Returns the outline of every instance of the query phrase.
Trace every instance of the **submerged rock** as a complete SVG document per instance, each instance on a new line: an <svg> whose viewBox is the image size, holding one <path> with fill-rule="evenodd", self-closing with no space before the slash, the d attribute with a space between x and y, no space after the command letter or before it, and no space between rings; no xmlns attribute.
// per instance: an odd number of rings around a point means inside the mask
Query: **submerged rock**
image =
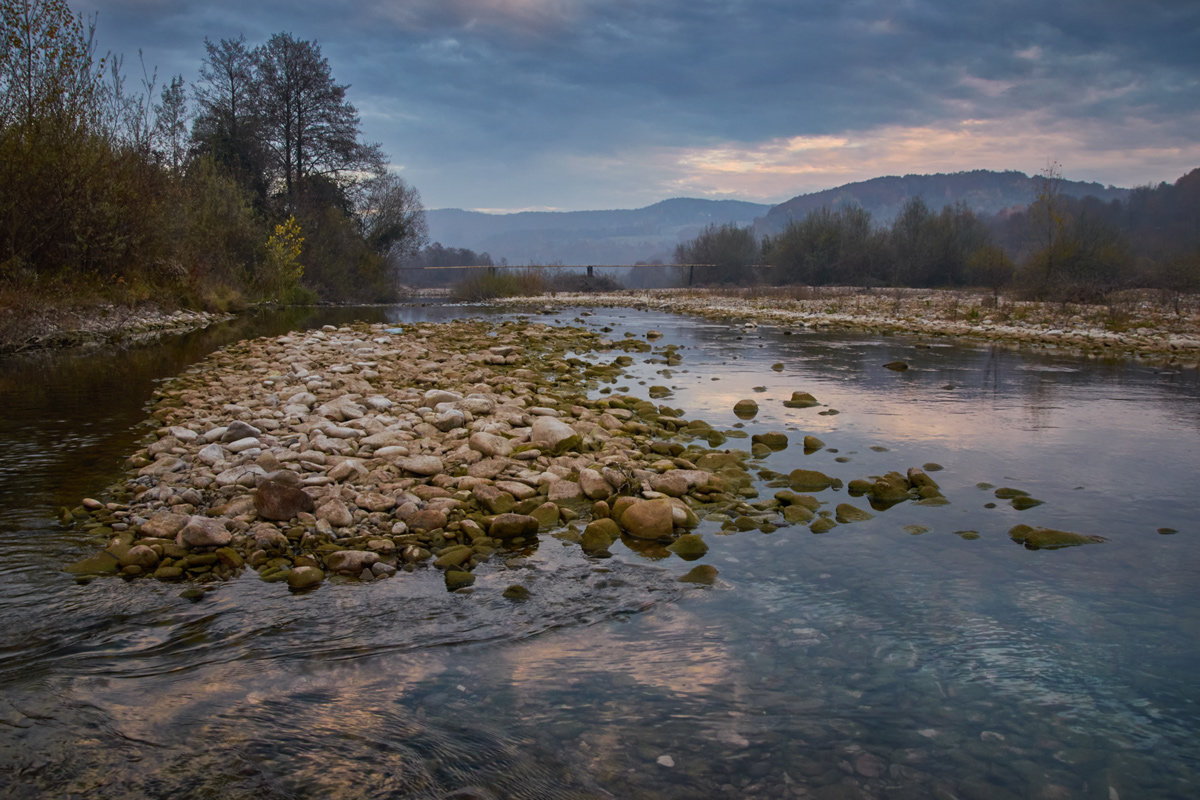
<svg viewBox="0 0 1200 800"><path fill-rule="evenodd" d="M737 402L733 409L735 415L741 419L746 420L754 418L757 414L759 410L758 403L751 399L744 399Z"/></svg>
<svg viewBox="0 0 1200 800"><path fill-rule="evenodd" d="M1055 549L1092 543L1097 543L1107 541L1103 537L1092 535L1086 535L1049 528L1037 528L1022 524L1013 527L1009 532L1010 539L1023 545L1028 549Z"/></svg>
<svg viewBox="0 0 1200 800"><path fill-rule="evenodd" d="M806 408L819 405L819 403L813 395L807 392L794 391L789 401L784 401L784 405L789 408Z"/></svg>

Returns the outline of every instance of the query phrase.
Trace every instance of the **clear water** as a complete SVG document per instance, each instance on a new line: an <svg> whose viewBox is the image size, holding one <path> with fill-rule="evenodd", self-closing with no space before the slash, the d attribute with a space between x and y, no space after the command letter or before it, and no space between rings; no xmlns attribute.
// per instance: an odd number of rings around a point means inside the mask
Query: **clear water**
<svg viewBox="0 0 1200 800"><path fill-rule="evenodd" d="M297 597L246 574L195 603L178 598L179 586L111 580L78 585L58 569L95 548L81 533L60 529L54 511L114 482L138 438L153 385L226 340L337 320L322 316L260 319L135 350L39 355L0 364L0 790L2 797L697 798L704 797L1191 798L1200 768L1200 544L1195 487L1200 476L1200 379L1132 364L912 340L752 329L636 311L538 317L642 334L653 327L682 348L683 362L669 369L641 354L621 386L643 396L653 383L674 388L666 403L729 430L735 401L753 397L762 408L744 432L787 431L794 445L761 461L762 470L818 469L846 480L934 462L948 507L903 504L817 536L802 527L723 535L713 522L700 528L721 575L712 589L677 583L693 563L617 547L614 558L597 562L549 537L511 568L487 564L472 595L448 595L432 571L367 585L331 584ZM1023 549L1006 535L1019 522L1104 536L1104 543L1052 551ZM335 312L401 322L482 312L445 306ZM977 483L1024 489L1045 503L1020 512ZM792 410L781 405L796 389L813 393L824 407ZM499 593L518 579L534 592L527 604L510 604ZM797 441L809 432L828 447L806 456ZM881 367L899 357L912 366L901 374ZM830 490L822 501L867 503Z"/></svg>

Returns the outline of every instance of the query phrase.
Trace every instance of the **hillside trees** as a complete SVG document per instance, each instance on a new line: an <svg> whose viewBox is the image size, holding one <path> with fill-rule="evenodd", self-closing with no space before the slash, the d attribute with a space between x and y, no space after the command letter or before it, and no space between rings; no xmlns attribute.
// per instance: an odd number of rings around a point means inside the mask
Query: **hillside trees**
<svg viewBox="0 0 1200 800"><path fill-rule="evenodd" d="M689 242L678 245L675 254L676 264L708 265L701 271L688 271L688 276L694 276L697 283L747 285L757 281L752 267L759 262L761 253L760 246L750 229L731 224L718 225L710 224L695 238Z"/></svg>

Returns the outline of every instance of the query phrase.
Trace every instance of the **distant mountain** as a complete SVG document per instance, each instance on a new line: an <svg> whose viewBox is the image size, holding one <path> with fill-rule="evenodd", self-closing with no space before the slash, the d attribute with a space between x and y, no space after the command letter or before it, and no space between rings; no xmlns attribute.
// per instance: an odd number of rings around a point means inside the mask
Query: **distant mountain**
<svg viewBox="0 0 1200 800"><path fill-rule="evenodd" d="M493 214L455 209L435 209L426 212L430 240L447 246L489 253L497 264L504 258L511 264L554 264L577 265L630 264L657 258L670 262L677 244L693 238L710 223L748 226L771 209L768 205L740 201L677 198L663 201L640 209L566 212L525 212L506 214Z"/></svg>
<svg viewBox="0 0 1200 800"><path fill-rule="evenodd" d="M870 212L876 224L888 225L911 197L921 196L933 211L938 212L946 205L961 201L977 213L991 215L1010 208L1027 206L1035 200L1039 191L1039 179L1016 171L976 170L949 174L913 175L883 177L847 184L836 188L798 196L776 206L756 222L755 229L761 236L780 233L791 220L803 219L809 212L825 207L835 209L845 206L859 206ZM1106 201L1126 198L1130 190L1090 183L1062 180L1061 187L1062 194L1081 197L1091 195Z"/></svg>

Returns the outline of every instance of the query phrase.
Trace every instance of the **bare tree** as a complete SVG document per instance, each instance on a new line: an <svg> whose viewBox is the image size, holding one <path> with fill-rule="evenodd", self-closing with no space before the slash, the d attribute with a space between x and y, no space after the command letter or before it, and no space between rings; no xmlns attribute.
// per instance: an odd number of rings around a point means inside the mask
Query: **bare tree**
<svg viewBox="0 0 1200 800"><path fill-rule="evenodd" d="M357 213L364 239L371 249L386 259L393 266L412 259L426 243L428 235L424 209L418 192L395 173L385 173L362 183L356 199Z"/></svg>

